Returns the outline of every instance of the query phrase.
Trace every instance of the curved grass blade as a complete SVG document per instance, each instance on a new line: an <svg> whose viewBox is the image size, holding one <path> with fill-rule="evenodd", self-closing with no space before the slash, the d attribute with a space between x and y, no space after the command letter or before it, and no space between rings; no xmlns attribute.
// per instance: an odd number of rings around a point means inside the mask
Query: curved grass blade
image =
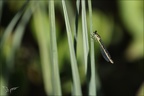
<svg viewBox="0 0 144 96"><path fill-rule="evenodd" d="M89 47L88 40L87 27L86 14L85 1L85 0L80 1L82 2L82 27L83 39L83 43L84 53L84 57L85 69L86 74L87 72L87 63L88 59Z"/></svg>
<svg viewBox="0 0 144 96"><path fill-rule="evenodd" d="M22 17L22 18L19 23L15 30L15 32L13 36L12 44L12 48L11 49L10 54L7 59L7 63L9 66L9 68L12 68L13 67L14 59L15 55L14 57L16 51L20 46L24 32L26 26L32 14L32 12L30 8L28 8Z"/></svg>
<svg viewBox="0 0 144 96"><path fill-rule="evenodd" d="M9 37L12 32L13 29L20 18L23 13L25 8L27 7L28 1L26 1L26 2L23 6L21 10L16 14L6 29L3 33L3 34L0 44L0 51L5 41L8 40Z"/></svg>
<svg viewBox="0 0 144 96"><path fill-rule="evenodd" d="M11 21L7 28L6 29L3 33L3 35L0 42L0 53L2 53L4 49L2 48L4 48L4 44L6 43L12 32L16 24L20 18L24 11L27 6L28 2L26 2L23 6L21 10L19 11L18 12ZM9 78L10 72L14 71L13 70L13 65L14 67L13 62L14 57L11 57L15 54L14 53L13 51L12 53L13 49L11 49L11 52L9 56L7 57L6 58L6 67L7 65L6 69L9 71L7 71L3 74L4 76L5 81L5 85L7 85ZM1 59L1 55L3 54L0 54L0 61ZM2 65L1 68L3 67Z"/></svg>
<svg viewBox="0 0 144 96"><path fill-rule="evenodd" d="M67 12L67 9L65 4L65 0L62 0L62 3L64 15L66 27L68 40L70 54L71 62L72 73L73 81L74 93L72 94L81 96L82 94L81 90L80 81L78 69L76 60L76 56L74 50L74 48L72 40L72 35L71 31L72 33L69 20Z"/></svg>
<svg viewBox="0 0 144 96"><path fill-rule="evenodd" d="M62 95L61 89L60 78L59 74L58 61L57 45L56 38L56 30L55 17L54 2L55 1L51 0L49 2L49 8L50 22L50 33L51 37L50 35L51 39L50 37L51 41L51 51L52 65L52 75L53 73L52 77L53 75L53 81L52 79L53 82L53 86L54 90L53 94L54 93L53 95Z"/></svg>

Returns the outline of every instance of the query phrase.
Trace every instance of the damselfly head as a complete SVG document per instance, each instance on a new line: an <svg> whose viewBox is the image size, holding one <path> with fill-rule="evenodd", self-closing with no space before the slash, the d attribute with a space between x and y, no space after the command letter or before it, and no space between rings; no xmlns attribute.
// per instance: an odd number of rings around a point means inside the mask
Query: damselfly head
<svg viewBox="0 0 144 96"><path fill-rule="evenodd" d="M93 34L96 35L97 33L97 31L94 31Z"/></svg>
<svg viewBox="0 0 144 96"><path fill-rule="evenodd" d="M92 38L95 39L100 40L100 36L98 35L97 31L94 31L91 35Z"/></svg>

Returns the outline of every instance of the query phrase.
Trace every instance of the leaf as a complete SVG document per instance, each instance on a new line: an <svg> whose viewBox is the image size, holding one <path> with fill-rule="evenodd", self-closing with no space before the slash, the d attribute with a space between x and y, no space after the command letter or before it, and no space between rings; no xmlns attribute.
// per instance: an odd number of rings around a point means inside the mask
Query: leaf
<svg viewBox="0 0 144 96"><path fill-rule="evenodd" d="M50 35L51 47L51 52L52 66L52 72L53 76L52 74L53 78L53 81L52 79L53 83L53 86L54 90L53 95L62 95L61 89L60 78L59 73L60 75L58 65L58 56L57 47L56 36L56 32L55 17L54 2L55 1L51 0L49 2L49 8L50 22L50 33L51 37Z"/></svg>
<svg viewBox="0 0 144 96"><path fill-rule="evenodd" d="M76 58L76 56L74 52L74 48L72 40L72 35L71 31L72 33L69 20L67 12L67 9L65 4L65 0L62 0L62 4L63 8L64 16L66 26L68 41L70 54L71 62L72 73L73 81L73 91L74 91L73 95L80 95L78 96L82 95L80 83L80 80L78 70Z"/></svg>
<svg viewBox="0 0 144 96"><path fill-rule="evenodd" d="M85 4L85 0L80 1L82 2L82 27L83 41L84 54L84 58L85 70L86 74L87 72L87 64L88 58L89 48L88 37L87 30L87 26L86 13Z"/></svg>
<svg viewBox="0 0 144 96"><path fill-rule="evenodd" d="M46 9L45 9L46 7L44 2L39 2L37 5L37 9L33 16L34 16L33 20L35 31L34 31L36 35L37 39L40 52L40 54L41 64L43 77L45 90L48 96L49 95L53 95L54 89L53 91L52 80L52 69L51 65L52 67L51 63L50 50L49 45L50 47L50 32L48 27L49 25L49 20L46 13Z"/></svg>

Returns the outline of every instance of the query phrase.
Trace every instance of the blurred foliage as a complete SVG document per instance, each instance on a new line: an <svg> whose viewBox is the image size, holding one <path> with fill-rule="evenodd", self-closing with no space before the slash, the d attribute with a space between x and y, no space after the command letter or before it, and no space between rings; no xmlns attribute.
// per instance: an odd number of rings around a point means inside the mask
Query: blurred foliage
<svg viewBox="0 0 144 96"><path fill-rule="evenodd" d="M142 84L139 89L137 93L137 96L143 96L144 94L144 84Z"/></svg>
<svg viewBox="0 0 144 96"><path fill-rule="evenodd" d="M125 54L127 59L130 61L137 60L135 59L142 58L143 56L144 51L143 46L143 40L144 36L143 35L144 30L143 28L144 18L143 13L144 15L143 8L143 2L142 0L136 1L123 1L119 0L120 14L123 21L128 31L133 37L133 39L126 50L126 53Z"/></svg>
<svg viewBox="0 0 144 96"><path fill-rule="evenodd" d="M95 42L95 47L96 75L97 88L100 87L96 91L98 96L105 96L120 95L135 96L135 95L139 96L144 92L137 89L142 90L143 87L139 89L142 85L143 79L143 71L144 67L143 65L144 57L143 38L144 29L143 31L144 7L144 1L140 0L125 0L105 1L93 0L92 5L93 12L92 15L93 26L93 31L97 30L106 46L111 54L112 59L114 60L115 64L113 65L108 64L102 57L100 53L99 46L97 42ZM49 2L45 1L30 1L26 6L26 8L30 9L32 13L32 16L25 26L24 26L22 22L22 26L25 28L23 37L19 47L16 51L14 55L14 68L10 71L7 62L7 58L11 52L15 30L20 23L21 17L18 20L17 24L15 24L13 30L11 30L11 34L1 47L0 45L0 84L0 94L6 94L2 86L6 86L9 88L16 86L20 87L11 94L9 92L8 95L13 96L21 96L22 93L25 96L46 96L46 93L50 95L55 92L53 85L52 87L54 81L52 73L53 73L51 59L52 58L51 53L52 52L50 43L51 39L50 30L50 17L48 11L48 6ZM58 58L58 64L60 75L60 81L63 95L69 95L73 93L73 80L70 57L68 39L66 32L66 28L62 6L61 1L55 1L56 31ZM0 8L3 7L0 13L0 44L5 31L13 18L18 12L22 12L24 5L26 1L25 0L19 1L10 0L8 1L0 2ZM88 81L85 73L83 44L84 44L83 38L82 21L81 10L78 19L77 50L76 56L80 78L82 90L82 94L87 94L88 89L87 85ZM76 2L72 1L66 1L66 5L68 13L69 19L70 24L72 32L72 37L74 37L75 15L76 6ZM88 32L89 48L91 40L89 29L90 29L88 8L86 10L87 24ZM87 64L90 64L89 60ZM22 13L23 17L24 13Z"/></svg>

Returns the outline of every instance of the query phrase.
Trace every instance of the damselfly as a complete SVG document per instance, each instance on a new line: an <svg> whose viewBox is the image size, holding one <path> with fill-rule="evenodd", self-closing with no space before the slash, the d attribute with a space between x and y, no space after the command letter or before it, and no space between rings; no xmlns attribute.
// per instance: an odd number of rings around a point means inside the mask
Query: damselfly
<svg viewBox="0 0 144 96"><path fill-rule="evenodd" d="M103 43L100 36L98 35L97 31L94 31L91 35L94 40L97 40L100 45L100 47L102 55L106 61L112 63L113 64L114 63L113 60L112 60L110 55Z"/></svg>

